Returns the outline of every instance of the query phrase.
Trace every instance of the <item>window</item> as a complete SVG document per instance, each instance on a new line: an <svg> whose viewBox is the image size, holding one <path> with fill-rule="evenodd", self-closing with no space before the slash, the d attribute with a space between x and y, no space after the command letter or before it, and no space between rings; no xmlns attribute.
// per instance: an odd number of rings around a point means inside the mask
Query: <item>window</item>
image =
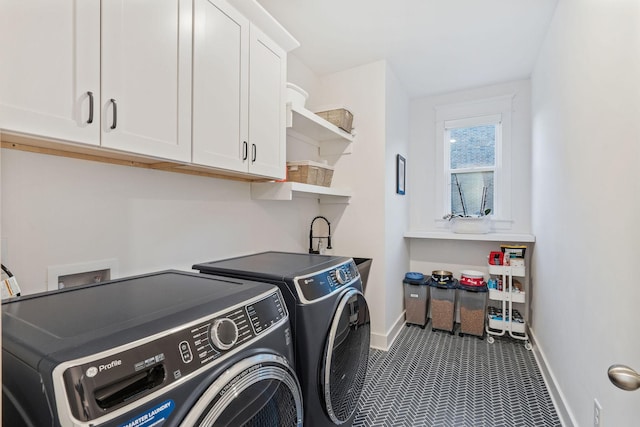
<svg viewBox="0 0 640 427"><path fill-rule="evenodd" d="M482 210L491 209L492 225L494 229L503 231L510 230L513 224L512 211L511 155L512 149L511 145L513 94L491 98L481 99L467 102L439 105L435 107L436 117L435 129L436 135L435 153L438 160L435 164L435 197L431 202L436 221L446 228L446 221L441 218L447 214L478 215Z"/></svg>
<svg viewBox="0 0 640 427"><path fill-rule="evenodd" d="M445 129L444 134L445 162L446 204L449 208L448 212L459 215L480 215L487 210L494 211L496 192L496 178L498 171L497 153L501 145L501 129L500 116L494 116L448 121L444 123Z"/></svg>

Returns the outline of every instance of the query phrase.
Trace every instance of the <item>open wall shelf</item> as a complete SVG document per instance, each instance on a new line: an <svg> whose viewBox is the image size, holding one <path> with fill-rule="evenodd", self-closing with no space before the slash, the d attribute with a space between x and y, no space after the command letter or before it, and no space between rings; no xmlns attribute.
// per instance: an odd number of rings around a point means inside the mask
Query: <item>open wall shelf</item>
<svg viewBox="0 0 640 427"><path fill-rule="evenodd" d="M292 200L294 196L319 198L320 203L334 203L349 204L351 196L351 191L347 189L340 189L293 182L264 182L260 183L251 183L251 194L253 199L258 200Z"/></svg>

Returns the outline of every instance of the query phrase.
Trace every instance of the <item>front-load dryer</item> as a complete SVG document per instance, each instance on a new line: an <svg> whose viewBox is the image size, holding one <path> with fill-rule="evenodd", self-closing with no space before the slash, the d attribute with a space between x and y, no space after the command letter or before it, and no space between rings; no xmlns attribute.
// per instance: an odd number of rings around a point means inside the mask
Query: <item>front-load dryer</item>
<svg viewBox="0 0 640 427"><path fill-rule="evenodd" d="M350 425L353 421L366 376L370 341L370 324L368 307L362 292L362 287L358 270L353 260L345 257L279 252L265 252L252 255L194 265L193 268L203 273L269 282L278 285L282 292L289 310L294 331L296 371L302 386L304 406L304 422L306 426L323 426Z"/></svg>
<svg viewBox="0 0 640 427"><path fill-rule="evenodd" d="M2 303L3 426L83 426L145 427L174 426L300 426L303 420L302 393L293 366L293 353L288 312L279 289L269 284L174 271L156 273L17 298Z"/></svg>

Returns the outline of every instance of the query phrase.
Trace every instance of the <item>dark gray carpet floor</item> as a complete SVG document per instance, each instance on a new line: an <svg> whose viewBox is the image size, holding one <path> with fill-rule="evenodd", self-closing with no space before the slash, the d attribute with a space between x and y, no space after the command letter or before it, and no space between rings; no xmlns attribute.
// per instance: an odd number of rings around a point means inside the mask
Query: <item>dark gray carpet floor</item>
<svg viewBox="0 0 640 427"><path fill-rule="evenodd" d="M432 332L430 322L424 330L416 326L405 327L388 352L374 350L370 353L369 368L354 426L431 426L435 427L470 426L477 427L562 426L532 352L524 349L524 342L508 338L496 338L493 344L472 336L462 337L439 331Z"/></svg>

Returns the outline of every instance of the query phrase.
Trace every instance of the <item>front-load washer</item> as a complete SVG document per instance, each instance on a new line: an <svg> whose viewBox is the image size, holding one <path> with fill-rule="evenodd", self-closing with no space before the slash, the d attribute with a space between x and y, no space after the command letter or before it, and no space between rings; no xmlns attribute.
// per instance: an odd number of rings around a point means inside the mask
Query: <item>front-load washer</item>
<svg viewBox="0 0 640 427"><path fill-rule="evenodd" d="M8 300L2 304L3 426L76 426L153 427L164 426L300 426L303 420L302 394L293 366L293 352L288 312L279 289L269 284L176 271L166 271Z"/></svg>
<svg viewBox="0 0 640 427"><path fill-rule="evenodd" d="M366 376L370 341L370 324L368 307L362 292L362 287L358 270L353 260L345 257L279 252L265 252L252 255L193 265L193 268L203 273L269 282L278 285L283 294L290 313L294 333L296 370L302 386L304 406L304 421L306 426L321 426L350 425L353 421Z"/></svg>

